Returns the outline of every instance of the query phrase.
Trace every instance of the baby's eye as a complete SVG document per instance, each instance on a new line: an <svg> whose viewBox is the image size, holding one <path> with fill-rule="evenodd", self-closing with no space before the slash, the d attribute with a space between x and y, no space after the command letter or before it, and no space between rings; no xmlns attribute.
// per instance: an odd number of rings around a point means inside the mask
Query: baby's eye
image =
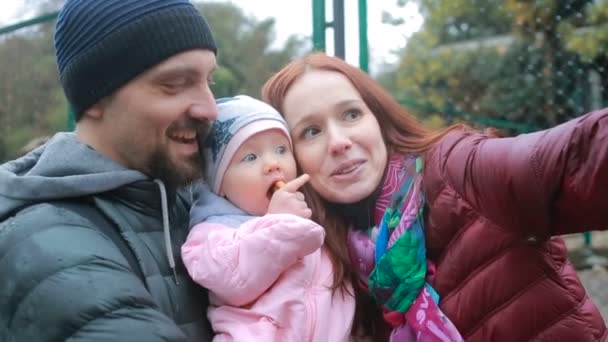
<svg viewBox="0 0 608 342"><path fill-rule="evenodd" d="M285 154L287 150L285 146L278 146L276 149L276 153L279 154Z"/></svg>
<svg viewBox="0 0 608 342"><path fill-rule="evenodd" d="M251 153L249 154L248 154L242 158L242 161L247 162L253 161L257 159L257 156L255 154Z"/></svg>

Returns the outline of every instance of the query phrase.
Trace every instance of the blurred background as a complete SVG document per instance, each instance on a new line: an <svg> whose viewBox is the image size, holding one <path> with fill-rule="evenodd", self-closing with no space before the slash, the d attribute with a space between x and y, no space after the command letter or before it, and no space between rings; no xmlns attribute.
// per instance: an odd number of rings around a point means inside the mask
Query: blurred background
<svg viewBox="0 0 608 342"><path fill-rule="evenodd" d="M289 60L315 49L337 55L368 72L379 81L411 112L431 128L440 128L459 121L480 128L494 127L506 136L541 130L608 105L608 0L312 0L218 1L196 2L209 20L219 46L218 69L213 90L217 97L246 94L258 97L262 83ZM16 157L42 143L53 133L73 129L69 108L59 84L52 41L55 18L63 0L1 0L0 5L0 163ZM608 233L595 232L565 237L571 256L585 285L608 321L608 276L606 272L608 249Z"/></svg>

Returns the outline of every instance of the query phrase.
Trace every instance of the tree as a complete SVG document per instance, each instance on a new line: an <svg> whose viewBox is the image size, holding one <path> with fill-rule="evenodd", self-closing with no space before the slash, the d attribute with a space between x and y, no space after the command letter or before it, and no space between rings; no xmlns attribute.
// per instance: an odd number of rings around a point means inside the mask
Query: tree
<svg viewBox="0 0 608 342"><path fill-rule="evenodd" d="M30 141L67 129L68 107L59 81L55 59L52 37L55 23L50 21L45 23L27 28L0 37L0 162L16 157L22 147ZM307 47L301 38L291 37L282 49L270 49L273 40L274 20L268 19L259 21L245 16L239 8L230 3L210 2L196 5L201 8L210 23L219 47L218 62L219 67L215 75L215 83L212 87L216 97L231 96L238 94L246 94L258 97L263 83L272 73L277 70ZM23 9L36 7L31 16L55 12L64 1L60 0L28 0L23 4Z"/></svg>
<svg viewBox="0 0 608 342"><path fill-rule="evenodd" d="M586 62L592 65L594 70L597 74L598 84L594 85L601 88L596 90L600 98L597 102L604 101L598 105L608 105L608 62L608 0L599 0L587 3L584 9L584 16L564 23L559 27L565 39L567 49L576 53Z"/></svg>
<svg viewBox="0 0 608 342"><path fill-rule="evenodd" d="M526 124L519 131L552 126L584 112L589 108L587 72L588 66L582 62L578 55L567 50L559 28L562 23L577 17L589 0L540 0L530 1L508 0L501 1L467 0L416 0L426 22L421 31L414 35L403 52L397 73L397 86L403 96L422 104L428 104L451 119L455 116L475 122L501 122L506 127L513 123ZM418 110L420 115L429 115L429 111Z"/></svg>
<svg viewBox="0 0 608 342"><path fill-rule="evenodd" d="M67 105L61 90L55 64L52 40L52 32L47 29L34 28L26 31L6 37L0 44L0 112L0 161L16 156L17 151L31 139L65 129L66 121Z"/></svg>
<svg viewBox="0 0 608 342"><path fill-rule="evenodd" d="M231 3L208 2L198 5L208 20L214 34L219 51L218 58L218 70L215 76L215 84L213 88L216 97L231 96L238 94L245 94L256 97L260 97L260 90L265 80L281 67L303 51L306 47L303 40L292 36L281 50L273 50L269 47L274 40L274 19L264 19L259 21L254 18L246 17L240 8Z"/></svg>
<svg viewBox="0 0 608 342"><path fill-rule="evenodd" d="M588 2L584 10L585 16L579 20L569 22L561 27L563 33L566 37L567 47L572 50L578 53L588 62L592 62L598 59L608 57L608 49L605 47L608 46L608 0Z"/></svg>

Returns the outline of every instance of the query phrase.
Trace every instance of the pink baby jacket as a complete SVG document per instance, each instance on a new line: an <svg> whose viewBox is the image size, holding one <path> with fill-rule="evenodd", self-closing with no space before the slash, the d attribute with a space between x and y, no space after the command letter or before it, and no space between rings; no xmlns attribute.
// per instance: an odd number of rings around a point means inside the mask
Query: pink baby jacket
<svg viewBox="0 0 608 342"><path fill-rule="evenodd" d="M324 229L312 221L288 214L270 214L246 221L237 229L217 223L201 223L193 227L182 249L183 261L191 277L198 283L210 291L210 306L208 315L216 336L213 341L348 341L355 308L355 300L350 294L332 290L333 268L328 253L323 246Z"/></svg>

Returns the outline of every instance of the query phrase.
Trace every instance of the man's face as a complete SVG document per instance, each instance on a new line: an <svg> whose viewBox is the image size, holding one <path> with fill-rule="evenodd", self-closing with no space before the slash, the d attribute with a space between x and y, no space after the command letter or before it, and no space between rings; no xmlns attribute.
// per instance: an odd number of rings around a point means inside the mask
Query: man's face
<svg viewBox="0 0 608 342"><path fill-rule="evenodd" d="M209 86L216 63L215 55L210 50L193 50L175 55L145 72L122 87L109 98L100 102L101 113L100 124L96 127L97 143L95 148L115 161L131 169L139 170L153 178L158 178L173 186L184 185L200 177L202 164L199 154L197 135L206 135L211 121L215 120L217 116L216 104Z"/></svg>

